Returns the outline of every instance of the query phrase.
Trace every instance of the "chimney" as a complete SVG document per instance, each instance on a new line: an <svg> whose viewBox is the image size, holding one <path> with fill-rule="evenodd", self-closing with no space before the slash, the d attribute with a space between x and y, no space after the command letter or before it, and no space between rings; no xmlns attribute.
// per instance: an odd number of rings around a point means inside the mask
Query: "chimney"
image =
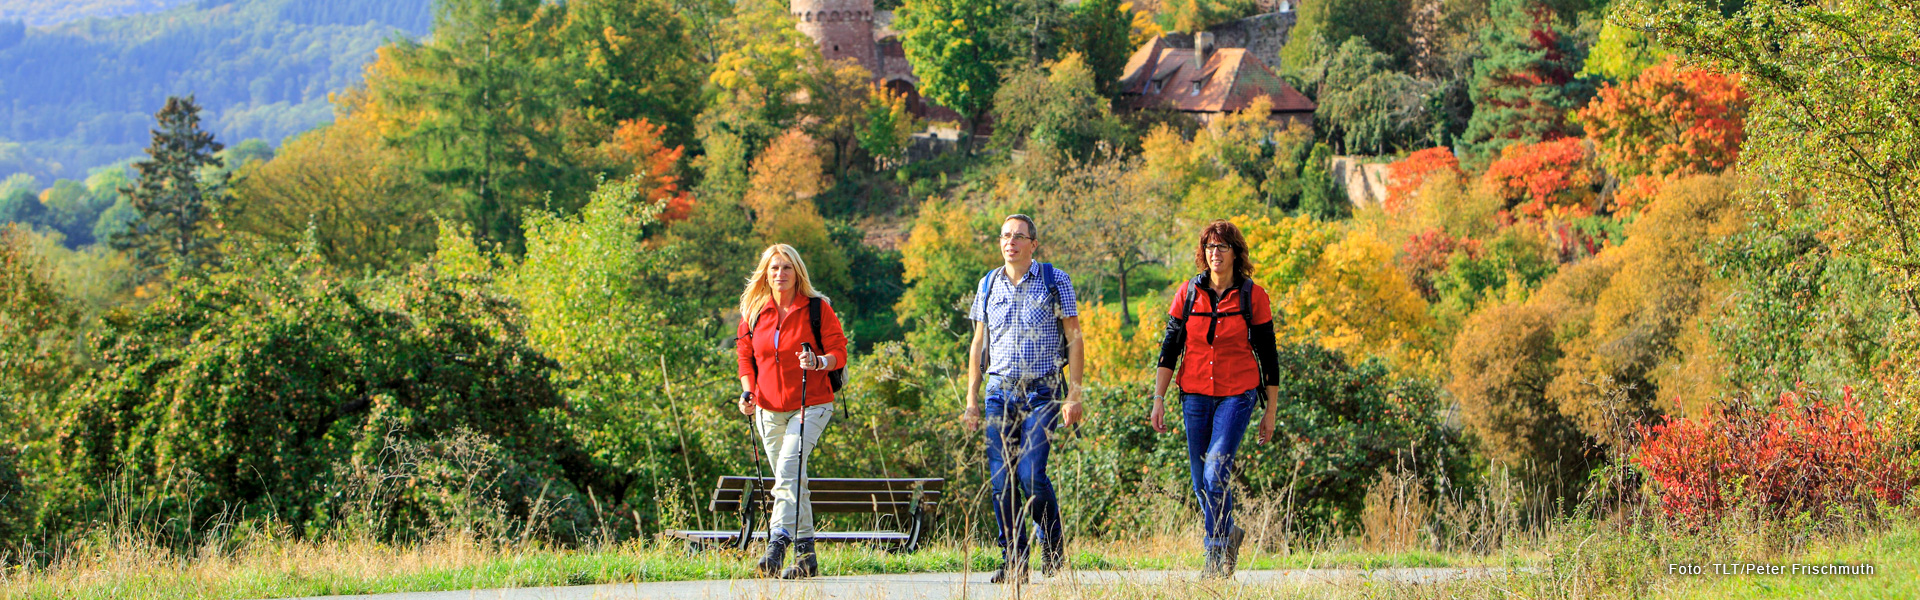
<svg viewBox="0 0 1920 600"><path fill-rule="evenodd" d="M1207 31L1201 31L1194 34L1195 63L1196 73L1204 67L1214 49L1214 33Z"/></svg>

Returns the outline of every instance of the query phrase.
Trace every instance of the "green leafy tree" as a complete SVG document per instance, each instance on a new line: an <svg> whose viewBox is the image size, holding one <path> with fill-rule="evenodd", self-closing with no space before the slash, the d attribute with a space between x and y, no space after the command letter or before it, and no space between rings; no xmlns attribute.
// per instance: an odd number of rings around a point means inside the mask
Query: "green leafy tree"
<svg viewBox="0 0 1920 600"><path fill-rule="evenodd" d="M1594 91L1590 82L1577 76L1586 57L1552 8L1535 0L1493 0L1491 7L1492 22L1479 36L1485 56L1473 64L1473 78L1469 89L1474 111L1461 140L1465 148L1462 157L1468 164L1485 165L1510 144L1546 141L1579 134L1578 128L1566 119L1569 111L1584 104Z"/></svg>
<svg viewBox="0 0 1920 600"><path fill-rule="evenodd" d="M926 97L961 114L976 126L991 106L1000 82L999 66L1015 57L1015 50L996 38L996 32L1007 27L1012 14L1003 0L910 0L896 15L893 27L901 33L904 50L922 84L920 89Z"/></svg>
<svg viewBox="0 0 1920 600"><path fill-rule="evenodd" d="M1072 53L1045 68L1036 66L1013 72L996 93L994 105L994 145L999 147L1056 150L1078 159L1091 158L1099 141L1116 137L1121 127L1114 119L1105 97L1100 95L1095 84L1093 73L1079 54Z"/></svg>
<svg viewBox="0 0 1920 600"><path fill-rule="evenodd" d="M1075 5L1064 36L1064 52L1080 54L1091 71L1096 88L1102 96L1113 97L1118 95L1118 79L1134 49L1130 37L1132 18L1131 12L1123 8L1124 0L1084 0Z"/></svg>
<svg viewBox="0 0 1920 600"><path fill-rule="evenodd" d="M1330 126L1325 134L1349 154L1383 154L1393 150L1425 145L1427 130L1427 92L1430 85L1391 68L1389 55L1377 51L1360 38L1353 37L1344 42L1328 61L1325 68L1325 85L1319 97L1315 120Z"/></svg>
<svg viewBox="0 0 1920 600"><path fill-rule="evenodd" d="M1395 69L1402 68L1410 54L1409 40L1413 38L1409 15L1413 4L1407 0L1328 0L1300 3L1295 24L1278 57L1260 57L1264 60L1279 59L1275 69L1290 76L1301 90L1316 99L1331 88L1331 84L1323 82L1327 62L1351 39L1358 37L1368 46L1386 56L1385 67Z"/></svg>
<svg viewBox="0 0 1920 600"><path fill-rule="evenodd" d="M522 241L520 218L526 208L549 202L561 207L578 206L593 183L593 169L575 156L585 135L576 129L581 120L572 117L572 99L559 62L552 59L564 8L532 0L451 0L436 4L434 35L425 41L400 41L382 51L391 64L376 63L368 87L392 112L382 130L388 141L406 150L429 181L442 186L462 203L466 220L482 238L517 251Z"/></svg>
<svg viewBox="0 0 1920 600"><path fill-rule="evenodd" d="M874 159L876 168L890 168L901 163L913 133L919 130L918 120L909 112L904 95L873 85L867 96L865 110L865 126L859 133L857 141L862 149Z"/></svg>
<svg viewBox="0 0 1920 600"><path fill-rule="evenodd" d="M690 145L693 140L693 125L700 106L705 63L696 60L697 40L688 33L687 21L694 18L664 0L586 0L567 3L566 22L559 33L563 41L562 61L573 72L570 78L583 114L608 128L624 121L644 119L667 127L665 142L669 147ZM705 7L709 5L690 1L688 8Z"/></svg>
<svg viewBox="0 0 1920 600"><path fill-rule="evenodd" d="M190 271L206 268L219 260L219 212L226 200L228 182L223 174L204 182L198 174L208 166L218 171L223 163L214 155L224 147L213 140L212 133L200 129L199 105L189 98L170 97L156 116L158 128L153 130L153 140L146 152L150 158L133 164L138 179L132 187L123 189L140 218L128 230L110 240L114 248L130 252L140 267L152 271L167 267Z"/></svg>

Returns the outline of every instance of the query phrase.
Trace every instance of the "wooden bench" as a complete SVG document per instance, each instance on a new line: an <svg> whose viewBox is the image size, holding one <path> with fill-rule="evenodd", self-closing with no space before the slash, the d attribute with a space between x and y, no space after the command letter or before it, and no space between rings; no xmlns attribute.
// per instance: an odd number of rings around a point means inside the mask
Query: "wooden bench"
<svg viewBox="0 0 1920 600"><path fill-rule="evenodd" d="M808 478L813 514L862 514L890 515L898 525L894 530L839 532L816 531L815 540L819 542L864 542L880 545L896 552L915 552L932 526L945 481L937 478ZM715 513L734 513L739 517L739 530L668 530L662 535L687 541L690 548L697 550L710 547L733 547L745 550L754 540L764 541L768 536L765 520L771 517L773 478L727 476L720 478L708 507Z"/></svg>

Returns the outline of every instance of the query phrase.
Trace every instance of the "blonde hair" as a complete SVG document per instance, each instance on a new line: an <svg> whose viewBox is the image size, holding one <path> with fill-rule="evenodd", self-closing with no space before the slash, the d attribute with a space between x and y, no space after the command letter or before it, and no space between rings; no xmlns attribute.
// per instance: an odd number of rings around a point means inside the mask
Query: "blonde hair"
<svg viewBox="0 0 1920 600"><path fill-rule="evenodd" d="M813 288L808 270L796 249L786 244L773 244L761 252L757 267L749 277L740 300L739 311L743 320L749 320L774 298L774 293L766 274L776 253L785 256L794 266L798 279L795 285L796 293L804 297L816 297L826 300L826 296Z"/></svg>

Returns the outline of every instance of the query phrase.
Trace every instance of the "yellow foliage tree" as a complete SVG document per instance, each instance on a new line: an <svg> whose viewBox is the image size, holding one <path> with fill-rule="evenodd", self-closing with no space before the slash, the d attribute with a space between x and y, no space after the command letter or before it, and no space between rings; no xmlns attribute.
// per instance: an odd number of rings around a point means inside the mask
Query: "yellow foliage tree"
<svg viewBox="0 0 1920 600"><path fill-rule="evenodd" d="M1278 335L1284 340L1299 342L1312 341L1350 355L1383 357L1399 367L1423 372L1435 370L1427 304L1393 262L1393 248L1367 231L1342 232L1338 227L1303 216L1282 219L1241 217L1233 220L1247 237L1255 267L1255 280L1268 288L1275 305Z"/></svg>
<svg viewBox="0 0 1920 600"><path fill-rule="evenodd" d="M1143 318L1136 327L1124 324L1119 307L1106 304L1086 304L1081 307L1080 316L1085 345L1085 374L1087 381L1104 386L1142 386L1151 381L1162 332L1157 319Z"/></svg>
<svg viewBox="0 0 1920 600"><path fill-rule="evenodd" d="M303 242L311 232L316 251L330 263L352 270L396 268L423 258L433 251L436 233L435 217L457 218L462 209L432 187L398 150L382 142L381 125L384 109L363 89L356 88L334 96L339 113L333 123L285 142L273 160L249 162L238 176L230 227L285 245ZM368 71L385 68L382 60Z"/></svg>

